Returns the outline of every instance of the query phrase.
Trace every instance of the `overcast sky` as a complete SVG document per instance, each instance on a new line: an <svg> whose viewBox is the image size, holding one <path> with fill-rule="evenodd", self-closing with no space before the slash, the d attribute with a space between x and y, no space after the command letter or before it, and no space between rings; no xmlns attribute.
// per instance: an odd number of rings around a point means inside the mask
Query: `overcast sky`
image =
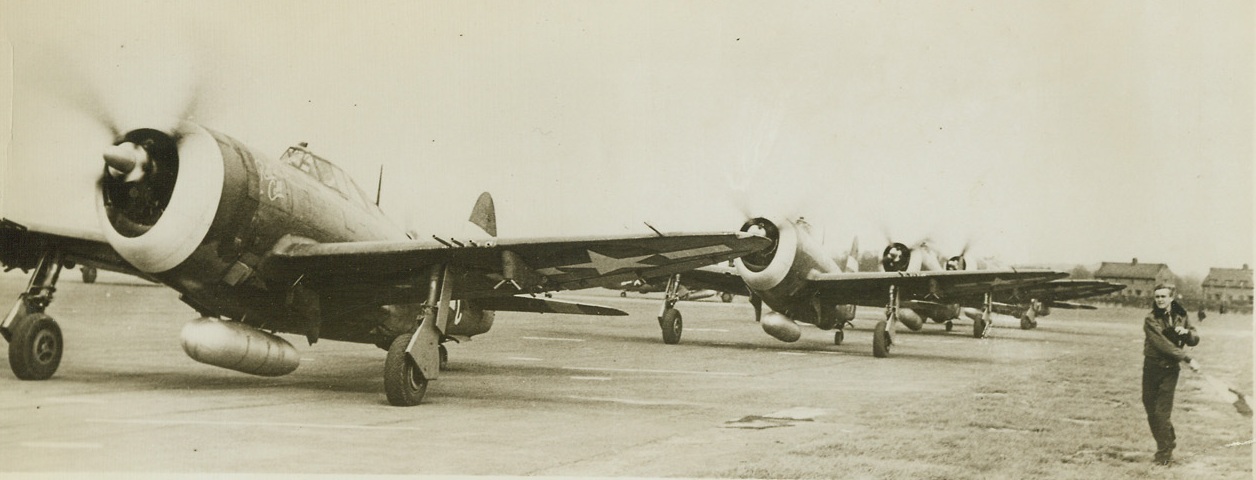
<svg viewBox="0 0 1256 480"><path fill-rule="evenodd" d="M479 191L494 193L502 236L648 233L645 220L665 231L734 230L750 214L805 216L823 231L834 252L844 252L856 234L864 250L879 250L887 235L908 243L927 238L943 253L969 245L972 256L997 255L1007 263L1161 262L1180 274L1204 275L1209 267L1251 264L1253 248L1253 11L1251 2L1108 1L1046 2L642 2L19 2L0 0L5 45L0 54L0 117L6 156L0 212L6 217L95 228L92 186L110 136L97 119L106 117L126 128L166 125L182 112L273 157L299 141L342 166L369 192L383 164L383 205L396 220L426 233L446 234L465 218Z"/></svg>

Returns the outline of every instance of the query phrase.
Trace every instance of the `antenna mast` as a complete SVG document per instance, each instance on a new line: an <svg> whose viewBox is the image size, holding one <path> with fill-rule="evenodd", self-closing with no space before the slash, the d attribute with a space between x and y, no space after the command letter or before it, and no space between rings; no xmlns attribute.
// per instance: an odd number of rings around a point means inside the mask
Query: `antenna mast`
<svg viewBox="0 0 1256 480"><path fill-rule="evenodd" d="M382 183L383 165L381 164L380 166L378 179L377 184L377 193L375 203L377 207L380 205L380 201L382 190Z"/></svg>

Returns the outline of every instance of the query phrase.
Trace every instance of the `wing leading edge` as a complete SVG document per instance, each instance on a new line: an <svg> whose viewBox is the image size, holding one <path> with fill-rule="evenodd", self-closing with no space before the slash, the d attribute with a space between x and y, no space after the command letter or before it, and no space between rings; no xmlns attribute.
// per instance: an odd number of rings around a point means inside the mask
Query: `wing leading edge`
<svg viewBox="0 0 1256 480"><path fill-rule="evenodd" d="M1005 292L1065 277L1068 273L1036 269L1010 269L1006 270L960 271L892 272L831 273L814 273L808 276L820 299L833 304L850 304L870 306L884 306L888 299L887 293L890 286L896 286L904 299L923 299L937 301L948 301L982 295L987 292Z"/></svg>
<svg viewBox="0 0 1256 480"><path fill-rule="evenodd" d="M372 285L404 290L404 296L426 287L419 280L432 265L447 265L458 272L453 299L504 297L524 293L612 286L626 280L662 277L739 257L767 246L771 242L761 236L739 233L675 234L659 236L594 237L562 239L505 239L485 245L449 246L442 242L399 241L384 242L308 243L295 240L280 243L259 270L265 277L278 281L302 280L306 285L329 292L341 287L351 289Z"/></svg>

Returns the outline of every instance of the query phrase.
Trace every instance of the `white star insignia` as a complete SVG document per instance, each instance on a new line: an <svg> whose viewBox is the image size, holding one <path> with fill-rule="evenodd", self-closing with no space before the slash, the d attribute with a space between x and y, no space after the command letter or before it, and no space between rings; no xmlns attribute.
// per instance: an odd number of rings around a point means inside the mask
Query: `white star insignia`
<svg viewBox="0 0 1256 480"><path fill-rule="evenodd" d="M587 250L590 260L588 263L563 266L562 268L591 268L596 269L599 275L604 275L608 273L626 269L645 267L653 267L653 265L642 263L639 261L654 256L653 254L624 258L617 258L603 255L591 250Z"/></svg>

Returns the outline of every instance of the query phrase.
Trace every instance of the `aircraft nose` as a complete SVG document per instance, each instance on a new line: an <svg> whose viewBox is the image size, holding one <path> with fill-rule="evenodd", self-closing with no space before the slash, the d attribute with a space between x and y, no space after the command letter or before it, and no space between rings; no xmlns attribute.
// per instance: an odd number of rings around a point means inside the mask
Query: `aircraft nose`
<svg viewBox="0 0 1256 480"><path fill-rule="evenodd" d="M125 177L124 181L131 182L140 180L144 173L144 166L149 160L147 151L131 142L124 143L108 147L104 150L103 157L106 165L111 169L110 173L114 178Z"/></svg>

